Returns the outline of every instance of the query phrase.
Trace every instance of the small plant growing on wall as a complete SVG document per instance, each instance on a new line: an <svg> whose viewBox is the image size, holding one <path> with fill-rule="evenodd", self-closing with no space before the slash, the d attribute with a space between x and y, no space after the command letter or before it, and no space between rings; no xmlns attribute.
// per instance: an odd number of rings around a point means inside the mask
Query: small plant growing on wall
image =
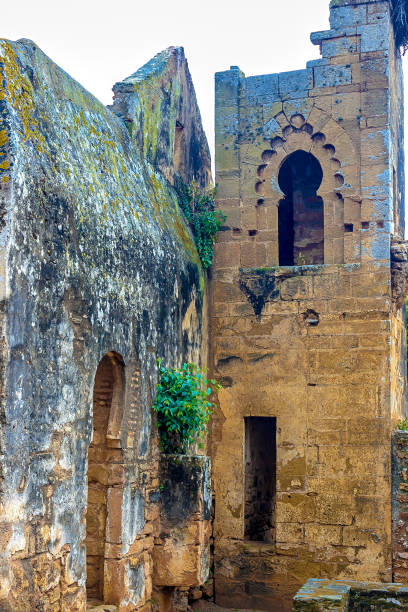
<svg viewBox="0 0 408 612"><path fill-rule="evenodd" d="M392 17L394 28L396 46L401 48L404 54L408 48L408 8L406 0L392 0Z"/></svg>
<svg viewBox="0 0 408 612"><path fill-rule="evenodd" d="M216 236L222 224L226 219L225 215L220 211L215 211L215 196L216 188L210 186L203 189L195 179L187 186L179 176L176 182L176 188L179 194L180 204L184 214L191 227L199 256L204 268L208 268L211 265L213 258L214 245L216 241Z"/></svg>
<svg viewBox="0 0 408 612"><path fill-rule="evenodd" d="M402 419L397 423L397 429L401 431L407 431L408 429L408 417L406 417Z"/></svg>
<svg viewBox="0 0 408 612"><path fill-rule="evenodd" d="M213 405L209 398L214 390L222 388L213 380L207 380L205 372L192 363L184 363L181 368L167 368L162 365L162 359L158 360L160 378L157 388L157 393L153 408L157 414L160 442L163 452L171 454L185 454L189 446L198 442L201 449L203 436L207 433L207 426L212 410Z"/></svg>
<svg viewBox="0 0 408 612"><path fill-rule="evenodd" d="M301 266L306 265L306 259L303 253L300 252L297 257L297 260L296 265L297 265Z"/></svg>

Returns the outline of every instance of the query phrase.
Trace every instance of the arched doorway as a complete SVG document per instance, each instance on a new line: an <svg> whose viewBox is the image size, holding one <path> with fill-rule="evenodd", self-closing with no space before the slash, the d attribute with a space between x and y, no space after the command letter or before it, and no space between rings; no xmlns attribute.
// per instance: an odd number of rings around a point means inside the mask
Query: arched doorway
<svg viewBox="0 0 408 612"><path fill-rule="evenodd" d="M323 176L322 168L318 160L312 154L299 149L285 158L279 170L278 179L279 185L286 197L279 202L278 215L279 253L279 265L285 265L289 266L307 264L324 264L324 211L322 198L317 195Z"/></svg>
<svg viewBox="0 0 408 612"><path fill-rule="evenodd" d="M95 376L93 395L93 433L88 453L88 502L86 520L86 534L87 578L86 582L87 596L89 600L96 600L106 603L116 603L106 601L105 577L107 553L106 549L108 521L114 521L115 517L110 514L109 501L113 496L109 493L112 486L111 476L113 464L123 463L123 455L120 442L120 430L123 412L125 384L124 362L120 355L114 352L109 352L100 360Z"/></svg>

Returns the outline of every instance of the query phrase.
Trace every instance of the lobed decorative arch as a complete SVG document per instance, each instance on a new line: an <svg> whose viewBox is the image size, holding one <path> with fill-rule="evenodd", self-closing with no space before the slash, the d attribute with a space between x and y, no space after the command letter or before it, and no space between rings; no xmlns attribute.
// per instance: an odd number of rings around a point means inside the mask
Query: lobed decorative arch
<svg viewBox="0 0 408 612"><path fill-rule="evenodd" d="M278 214L279 264L287 266L324 263L324 222L323 199L316 194L322 180L323 173L320 163L312 154L302 150L298 150L286 157L279 170L278 183L285 196L279 203Z"/></svg>
<svg viewBox="0 0 408 612"><path fill-rule="evenodd" d="M348 194L359 183L356 169L354 149L347 134L338 124L328 117L322 122L323 111L319 111L321 125L317 131L300 113L292 115L287 125L281 128L281 132L270 140L270 146L261 153L261 162L257 168L257 178L254 186L257 197L257 207L268 207L269 226L279 234L279 207L285 199L286 195L279 184L279 173L286 160L292 155L298 152L310 154L316 159L322 170L322 179L315 196L323 201L324 231L324 255L322 263L344 263L344 235L348 230L348 225L345 220L344 194ZM347 150L347 163L340 163L336 149L336 145L342 151ZM275 265L279 264L279 238L274 246L273 259Z"/></svg>

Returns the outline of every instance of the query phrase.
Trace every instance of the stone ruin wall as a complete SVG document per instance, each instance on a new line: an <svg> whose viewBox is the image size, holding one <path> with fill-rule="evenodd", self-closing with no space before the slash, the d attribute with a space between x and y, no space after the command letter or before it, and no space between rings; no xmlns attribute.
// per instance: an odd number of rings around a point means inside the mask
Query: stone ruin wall
<svg viewBox="0 0 408 612"><path fill-rule="evenodd" d="M171 592L179 589L179 610L186 606L187 589L205 580L209 563L209 462L160 462L150 409L157 380L156 356L171 364L207 361L207 335L211 328L210 352L215 375L224 385L213 421L211 444L216 498L215 537L215 596L220 605L290 610L292 596L308 577L387 581L406 574L404 534L400 521L405 515L405 466L395 467L392 517L390 435L405 403L405 326L400 304L406 282L401 242L404 224L401 67L394 48L388 1L332 0L330 30L311 35L323 54L301 71L247 78L235 67L216 76L216 157L219 206L228 216L217 246L211 291L211 321L207 321L207 292L197 253L179 210L173 185L176 172L187 182L196 176L203 186L211 179L209 153L183 50L171 47L114 88L114 102L108 110L52 62L30 41L0 42L0 138L2 379L0 433L0 606L5 612L85 610L87 558L95 596L103 580L104 595L122 610L151 610L153 599L162 612L172 607ZM324 265L301 260L321 255L320 229L310 229L318 247L297 253L297 266L279 267L279 171L287 156L300 150L313 153L324 173L316 195L324 205ZM276 473L256 477L268 458L255 443L263 439L255 419L250 422L255 452L245 452L245 419L274 417L268 453L276 459ZM274 507L272 525L264 517L249 539L246 515L250 506L266 514ZM271 490L258 501L253 500L261 481ZM405 462L403 435L395 452ZM183 480L193 483L190 490L179 489ZM88 475L92 482L86 505ZM102 411L110 403L109 419Z"/></svg>
<svg viewBox="0 0 408 612"><path fill-rule="evenodd" d="M85 610L86 542L90 580L97 595L101 569L106 602L117 604L120 611L150 609L153 577L153 548L160 531L159 455L151 408L157 377L156 357L162 357L169 366L191 361L205 365L207 328L205 280L194 244L179 210L172 184L175 170L188 182L194 175L203 186L210 180L210 157L184 53L179 47L166 50L128 80L115 86L116 98L110 111L52 62L29 40L0 43L0 111L1 260L2 363L0 478L0 608L5 612ZM95 434L89 453L89 477L92 482L87 516L87 455L92 436L93 387L97 368L104 357L95 391L95 409L110 405L109 419L95 416ZM177 129L177 165L172 162ZM96 539L106 531L106 540L102 548Z"/></svg>
<svg viewBox="0 0 408 612"><path fill-rule="evenodd" d="M407 542L408 496L408 433L405 431L394 431L392 438L392 508L393 530L392 536L393 558L393 571L392 578L393 582L401 583L407 586L408 580L408 546Z"/></svg>
<svg viewBox="0 0 408 612"><path fill-rule="evenodd" d="M305 70L246 78L237 66L216 75L216 174L218 205L228 216L217 246L213 286L211 347L214 372L224 384L212 430L212 449L215 498L215 600L222 605L262 609L290 610L292 596L308 577L387 581L392 579L391 459L390 432L405 410L405 323L401 304L392 298L390 244L402 237L404 190L403 174L401 60L394 46L388 1L332 0L329 31L312 33L312 42L320 45L322 58L308 62ZM279 266L279 203L285 196L279 184L279 172L287 156L298 151L311 152L322 168L322 180L316 195L324 201L324 262L299 261L289 267ZM245 532L244 418L276 417L276 502L273 520L276 537L274 542L252 540Z"/></svg>

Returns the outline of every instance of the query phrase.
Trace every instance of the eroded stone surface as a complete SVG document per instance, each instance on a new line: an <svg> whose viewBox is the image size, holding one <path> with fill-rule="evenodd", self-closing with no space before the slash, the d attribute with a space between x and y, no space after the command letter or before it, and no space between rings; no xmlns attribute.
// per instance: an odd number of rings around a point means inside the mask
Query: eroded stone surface
<svg viewBox="0 0 408 612"><path fill-rule="evenodd" d="M174 173L181 175L186 183L196 180L204 186L211 180L210 155L206 137L201 125L200 114L192 81L189 73L187 61L181 47L171 47L156 56L134 74L113 86L114 100L111 110L126 123L133 141L138 147L142 155L163 173L172 182L174 178Z"/></svg>
<svg viewBox="0 0 408 612"><path fill-rule="evenodd" d="M382 597L388 606L406 595L402 588L331 581L334 576L382 581L405 572L405 505L403 455L394 480L394 513L391 517L390 433L406 406L405 322L400 308L406 288L403 202L402 99L401 64L393 44L389 1L332 0L329 30L312 34L312 42L320 45L322 57L298 71L246 78L237 66L216 76L218 204L228 217L217 247L213 271L212 352L214 374L223 384L212 426L211 446L216 497L213 540L209 523L208 459L187 459L180 477L174 464L161 469L150 409L157 379L156 356L169 365L206 362L208 335L204 278L193 241L181 215L173 185L175 174L207 184L210 176L209 154L183 50L171 47L114 88L115 100L108 110L53 63L31 41L1 42L0 129L1 238L0 243L1 380L0 437L0 608L6 612L24 612L40 607L51 612L86 611L86 552L92 589L121 612L186 610L193 599L202 610L218 606L197 601L200 593L231 609L290 610L294 593L310 575L328 578L302 590L310 609L323 595L323 607L343 605L346 596ZM275 473L277 490L266 499L276 499L270 541L245 540L244 417L276 417ZM291 177L278 180L283 162L298 151L313 155L323 173L308 192ZM299 201L295 216L293 265L281 266L279 205ZM105 355L111 367L93 393L96 370ZM215 578L200 586L208 576L210 542L214 542ZM256 496L255 470L246 470L253 482L247 497ZM93 406L110 411L92 423ZM321 204L323 200L324 233L322 246ZM301 230L310 217L315 225ZM401 434L398 453L406 446Z"/></svg>
<svg viewBox="0 0 408 612"><path fill-rule="evenodd" d="M210 566L210 544L211 526L210 522L211 498L211 465L209 457L164 455L160 462L160 479L161 483L160 502L160 534L156 541L154 553L154 584L158 586L197 587L205 583L208 578Z"/></svg>
<svg viewBox="0 0 408 612"><path fill-rule="evenodd" d="M148 609L152 588L152 549L159 528L157 439L150 412L157 378L156 358L161 356L168 365L179 366L183 361L206 362L205 281L195 247L178 206L176 194L168 179L174 174L173 157L177 120L187 125L178 162L187 179L194 171L203 185L210 179L209 155L183 50L171 49L159 56L153 71L147 67L126 85L126 102L138 118L143 111L148 138L143 142L115 115L51 61L32 41L0 42L1 159L0 172L2 222L1 251L2 370L1 443L1 557L0 608L6 612L25 612L36 609L72 612L85 610L86 519L97 537L87 541L88 549L103 566L103 600L123 611ZM88 450L92 435L93 384L98 364L107 353L123 365L119 379L106 378L100 399L111 416L93 436L106 436L106 444L93 444L90 478L101 485L90 490L93 507L86 518ZM155 86L164 94L171 91L169 104L158 96L152 116L147 112ZM113 384L113 394L104 394L108 384ZM118 90L114 111L123 96Z"/></svg>

